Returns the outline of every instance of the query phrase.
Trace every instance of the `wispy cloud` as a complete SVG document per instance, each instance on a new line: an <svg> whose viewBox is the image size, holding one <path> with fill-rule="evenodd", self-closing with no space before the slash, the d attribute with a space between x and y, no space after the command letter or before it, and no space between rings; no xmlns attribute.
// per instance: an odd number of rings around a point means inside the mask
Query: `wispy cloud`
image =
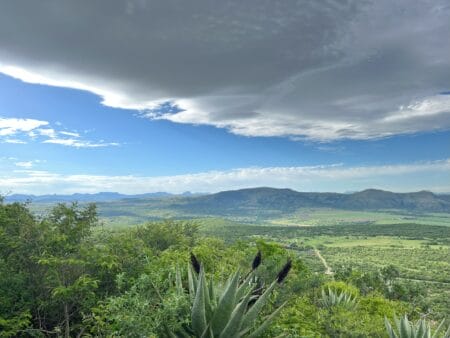
<svg viewBox="0 0 450 338"><path fill-rule="evenodd" d="M113 146L117 146L120 144L116 142L95 141L83 139L79 133L75 131L59 130L51 127L50 123L51 122L33 119L7 118L0 118L0 142L14 144L27 144L27 141L33 141L48 144L55 144L79 148L95 148ZM61 129L61 125L57 126Z"/></svg>
<svg viewBox="0 0 450 338"><path fill-rule="evenodd" d="M26 193L68 193L81 192L92 193L102 191L114 191L131 194L158 191L164 191L178 193L189 190L199 192L214 192L225 190L259 186L267 186L283 188L289 187L301 191L337 191L360 190L370 187L398 191L406 191L427 189L438 192L450 192L450 184L442 184L442 182L450 182L450 160L417 163L376 166L357 166L351 167L340 164L330 165L295 167L271 167L261 168L257 167L236 169L227 171L213 171L172 176L160 176L156 177L129 175L125 176L91 175L87 174L65 175L44 171L28 170L16 171L15 175L5 175L0 178L0 191L8 191Z"/></svg>
<svg viewBox="0 0 450 338"><path fill-rule="evenodd" d="M5 143L16 144L27 144L27 142L23 140L17 139L12 139L6 138L1 141L1 142Z"/></svg>
<svg viewBox="0 0 450 338"><path fill-rule="evenodd" d="M42 136L46 136L52 138L56 137L57 136L57 132L53 129L51 128L40 128L35 130L38 134ZM30 134L33 136L35 136L35 133Z"/></svg>
<svg viewBox="0 0 450 338"><path fill-rule="evenodd" d="M33 159L35 160L21 161L14 162L14 165L17 167L25 169L30 169L36 165L37 164L46 162L45 160ZM17 160L16 158L15 158L7 158L7 161L12 162L10 161ZM24 172L22 171L21 171L19 172Z"/></svg>
<svg viewBox="0 0 450 338"><path fill-rule="evenodd" d="M50 138L52 139L45 140L43 143L59 144L62 145L79 148L95 148L113 146L118 146L119 144L120 143L113 142L107 143L103 141L97 142L85 141L77 139L65 138L66 139L54 138Z"/></svg>
<svg viewBox="0 0 450 338"><path fill-rule="evenodd" d="M80 138L80 134L76 132L60 131L59 134L69 136L78 138L79 136Z"/></svg>
<svg viewBox="0 0 450 338"><path fill-rule="evenodd" d="M20 162L16 162L15 165L18 167L26 168L30 168L33 167L33 161L24 161Z"/></svg>

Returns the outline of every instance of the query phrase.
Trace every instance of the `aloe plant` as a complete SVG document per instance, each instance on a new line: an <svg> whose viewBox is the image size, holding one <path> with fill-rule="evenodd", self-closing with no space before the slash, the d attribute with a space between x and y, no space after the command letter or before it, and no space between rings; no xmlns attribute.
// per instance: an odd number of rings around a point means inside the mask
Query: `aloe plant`
<svg viewBox="0 0 450 338"><path fill-rule="evenodd" d="M396 327L396 331L392 326L388 319L385 317L385 323L388 334L390 338L450 338L450 325L447 330L441 334L440 332L443 330L445 320L444 319L432 334L431 326L429 322L425 319L420 319L415 323L410 321L405 314L400 320L396 316L394 319Z"/></svg>
<svg viewBox="0 0 450 338"><path fill-rule="evenodd" d="M349 309L353 309L357 306L356 298L344 291L336 292L328 288L327 292L322 288L322 296L320 300L321 305L326 308L331 308L335 306L340 306L345 307Z"/></svg>
<svg viewBox="0 0 450 338"><path fill-rule="evenodd" d="M288 274L291 268L291 260L287 262L278 274L274 281L264 290L258 287L255 281L255 271L261 263L261 254L259 251L252 263L252 270L243 277L238 269L227 281L223 287L217 284L211 279L207 281L203 267L192 254L191 263L188 268L188 285L192 303L191 314L191 328L195 337L213 338L217 337L222 338L258 337L267 329L271 322L283 307L285 303L280 306L265 318L259 326L255 325L260 317L261 311L268 300L270 295L277 285L281 284Z"/></svg>

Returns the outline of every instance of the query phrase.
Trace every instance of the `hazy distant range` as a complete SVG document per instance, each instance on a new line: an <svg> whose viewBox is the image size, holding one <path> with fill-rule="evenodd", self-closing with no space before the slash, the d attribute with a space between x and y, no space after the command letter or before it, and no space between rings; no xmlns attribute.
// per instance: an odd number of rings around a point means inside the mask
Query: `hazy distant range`
<svg viewBox="0 0 450 338"><path fill-rule="evenodd" d="M77 201L81 203L96 202L101 205L112 203L123 207L137 205L146 205L150 208L157 208L174 210L189 213L215 215L250 213L255 210L263 210L268 209L280 212L292 212L300 208L330 208L350 210L381 210L392 209L425 212L450 212L450 194L437 194L427 191L423 191L407 193L397 193L373 189L350 193L334 193L300 192L290 189L279 189L262 187L221 192L212 194L193 194L189 192L177 195L164 192L160 192L132 195L126 195L114 192L102 192L94 194L52 195L40 195L42 196L16 194L5 197L6 203L30 201L34 203L52 203Z"/></svg>

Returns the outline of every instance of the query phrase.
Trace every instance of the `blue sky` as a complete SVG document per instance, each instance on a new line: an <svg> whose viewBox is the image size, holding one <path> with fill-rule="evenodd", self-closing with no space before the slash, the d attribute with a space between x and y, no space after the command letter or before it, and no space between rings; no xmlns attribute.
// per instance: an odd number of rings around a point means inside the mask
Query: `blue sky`
<svg viewBox="0 0 450 338"><path fill-rule="evenodd" d="M34 24L26 22L10 36L0 33L0 193L61 193L115 191L129 194L157 191L181 192L185 191L210 192L256 186L286 187L306 191L347 191L376 188L398 191L428 190L450 193L450 76L450 50L431 38L419 48L416 42L431 33L443 37L447 26L448 7L437 6L428 14L420 2L404 11L393 26L385 14L391 10L389 2L374 3L369 9L363 8L352 27L346 27L346 17L353 14L350 9L337 13L331 27L320 25L321 16L303 28L302 14L280 4L280 23L273 23L269 17L272 4L261 5L261 18L250 25L244 8L236 1L236 8L186 8L194 15L208 15L209 20L192 22L182 18L183 39L173 32L177 27L159 23L156 32L143 36L142 31L153 14L143 0L122 8L119 1L110 7L117 20L107 17L97 8L91 8L95 17L109 25L120 22L117 32L126 32L130 36L89 34L76 26L90 23L68 20L80 8L71 1L57 9L67 16L67 24L52 21L43 10L35 9ZM33 3L19 1L0 11L23 21ZM299 41L293 29L315 36L318 42ZM237 23L233 29L214 15L219 10ZM14 21L0 17L0 31L13 27ZM78 34L74 46L67 44L63 33ZM212 23L211 29L222 38L212 39L202 29ZM371 32L366 26L364 11L371 9ZM327 29L337 36L338 43L327 41ZM412 21L416 26L415 36L405 29ZM295 46L311 43L312 53ZM195 50L183 49L187 40L196 46ZM274 33L259 36L260 29ZM62 31L61 36L50 32L56 29ZM168 13L174 20L179 13ZM209 54L212 47L218 52Z"/></svg>

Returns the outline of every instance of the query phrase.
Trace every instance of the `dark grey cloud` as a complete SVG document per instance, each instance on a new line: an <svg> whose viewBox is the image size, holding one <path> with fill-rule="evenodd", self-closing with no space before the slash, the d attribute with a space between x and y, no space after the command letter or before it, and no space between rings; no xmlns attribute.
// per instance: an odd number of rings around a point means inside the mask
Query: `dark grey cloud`
<svg viewBox="0 0 450 338"><path fill-rule="evenodd" d="M154 118L161 118L180 123L207 124L229 129L233 133L251 136L286 136L325 140L345 138L361 139L450 128L450 96L438 94L450 89L450 7L447 0L311 1L275 0L221 1L142 0L128 1L30 1L16 0L0 2L0 71L27 81L89 90L103 97L104 105L153 111L162 103L169 101L183 110L164 114L146 114Z"/></svg>

